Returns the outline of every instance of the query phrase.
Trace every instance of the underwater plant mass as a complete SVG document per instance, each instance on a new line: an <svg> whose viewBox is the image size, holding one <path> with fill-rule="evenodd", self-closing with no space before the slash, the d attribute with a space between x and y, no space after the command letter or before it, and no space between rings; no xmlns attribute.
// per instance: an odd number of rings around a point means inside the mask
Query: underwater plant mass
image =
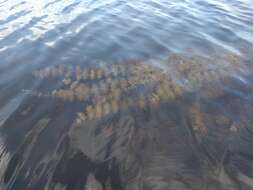
<svg viewBox="0 0 253 190"><path fill-rule="evenodd" d="M251 151L250 145L251 141L252 112L251 95L253 88L252 83L238 83L237 76L246 81L251 79L252 65L251 54L241 56L228 53L221 56L223 63L217 62L210 67L208 63L217 60L198 56L174 54L163 60L131 60L87 67L59 64L42 67L33 71L29 74L36 85L33 89L22 89L22 93L26 96L22 103L4 123L1 128L3 134L7 134L5 142L9 150L16 146L16 150L11 157L6 153L6 149L2 149L2 163L10 158L7 165L0 165L3 169L2 177L6 186L11 185L11 180L17 180L23 176L22 172L30 168L32 163L32 171L29 180L33 189L45 176L47 188L56 189L114 189L138 189L163 185L167 188L173 185L177 188L201 189L205 188L212 189L250 189L252 186L250 178L250 161L248 155ZM26 129L18 135L12 132L20 128ZM18 138L12 139L13 134ZM246 169L243 164L249 165ZM241 95L236 94L240 91Z"/></svg>
<svg viewBox="0 0 253 190"><path fill-rule="evenodd" d="M252 1L248 0L175 0L167 1L127 0L80 1L76 0L62 1L55 0L37 1L2 0L0 6L0 190L253 190L253 13Z"/></svg>

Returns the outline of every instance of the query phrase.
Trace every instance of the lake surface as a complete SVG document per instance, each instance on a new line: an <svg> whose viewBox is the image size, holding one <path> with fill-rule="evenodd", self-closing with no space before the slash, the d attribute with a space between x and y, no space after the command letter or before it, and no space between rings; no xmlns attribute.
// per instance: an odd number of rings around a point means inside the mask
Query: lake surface
<svg viewBox="0 0 253 190"><path fill-rule="evenodd" d="M95 0L78 1L42 0L0 0L0 189L7 190L179 190L248 190L253 189L253 28L253 0L139 0Z"/></svg>

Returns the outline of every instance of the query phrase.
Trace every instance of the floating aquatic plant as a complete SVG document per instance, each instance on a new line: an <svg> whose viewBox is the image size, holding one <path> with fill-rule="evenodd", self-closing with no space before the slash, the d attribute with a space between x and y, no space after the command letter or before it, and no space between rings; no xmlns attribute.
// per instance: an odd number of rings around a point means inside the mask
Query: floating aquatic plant
<svg viewBox="0 0 253 190"><path fill-rule="evenodd" d="M122 93L138 87L140 85L146 85L147 87L151 84L161 81L163 81L163 90L158 91L158 96L162 99L167 100L181 95L181 89L176 85L164 82L167 80L165 75L160 73L150 65L140 64L138 65L134 64L129 66L129 68L119 64L115 64L110 66L112 75L108 75L108 68L99 68L86 70L77 65L74 69L70 66L62 67L61 65L61 74L65 73L63 83L66 86L70 86L68 90L68 88L63 91L61 89L56 93L54 93L54 96L63 98L67 100L73 100L73 93L74 95L74 99L81 101L85 101L87 97L92 96L92 94L96 96L100 94L102 96L106 96L108 100L113 99L121 99ZM91 86L90 88L84 86L85 82L80 80L82 79L84 80L89 79L95 82ZM118 76L126 73L126 71L135 74L124 78L117 79ZM72 74L76 75L75 81ZM104 74L105 78L106 79L102 79Z"/></svg>
<svg viewBox="0 0 253 190"><path fill-rule="evenodd" d="M74 89L75 95L79 101L84 101L88 98L90 93L88 92L90 92L90 88L86 85L85 84L81 84L79 85Z"/></svg>
<svg viewBox="0 0 253 190"><path fill-rule="evenodd" d="M96 104L95 109L95 113L96 119L101 119L102 116L103 118L103 115L102 104Z"/></svg>
<svg viewBox="0 0 253 190"><path fill-rule="evenodd" d="M71 78L64 78L63 82L65 86L66 85L70 85L72 81Z"/></svg>
<svg viewBox="0 0 253 190"><path fill-rule="evenodd" d="M70 89L73 90L78 86L79 81L72 81L74 82L70 85Z"/></svg>
<svg viewBox="0 0 253 190"><path fill-rule="evenodd" d="M58 65L56 66L50 66L43 69L37 70L33 72L33 75L36 77L44 79L44 78L55 77L62 76L64 73L64 69L65 71L64 65Z"/></svg>
<svg viewBox="0 0 253 190"><path fill-rule="evenodd" d="M86 121L87 117L85 114L86 113L80 112L77 113L79 119L82 121Z"/></svg>
<svg viewBox="0 0 253 190"><path fill-rule="evenodd" d="M161 86L158 86L155 93L158 98L159 96L159 99L166 99L167 97L167 96L164 90Z"/></svg>
<svg viewBox="0 0 253 190"><path fill-rule="evenodd" d="M71 90L57 90L59 91L55 91L54 94L55 97L62 98L65 100L73 101L75 97L74 95L75 95L73 91Z"/></svg>
<svg viewBox="0 0 253 190"><path fill-rule="evenodd" d="M95 117L95 110L92 105L88 105L90 106L87 106L86 111L86 115L87 115L89 120L93 120Z"/></svg>
<svg viewBox="0 0 253 190"><path fill-rule="evenodd" d="M38 76L42 75L42 77L58 76L62 76L62 81L63 85L58 89L53 91L48 95L70 101L76 100L77 101L86 101L90 104L85 110L83 117L78 116L79 118L85 118L89 120L95 119L100 119L105 116L114 113L136 107L143 109L148 106L157 107L160 103L174 100L182 95L184 91L181 85L168 74L161 69L150 64L146 64L143 62L135 62L128 64L114 64L103 67L99 67L86 69L78 65L74 67L72 66L58 66L53 68L49 67L35 72ZM190 65L194 65L194 70L197 70L196 63L192 61L186 65L186 61L180 62L181 66L175 67L181 72L190 71L192 77L199 77L198 81L201 82L202 76L201 74L194 75ZM142 88L144 88L146 93L144 94L140 94Z"/></svg>

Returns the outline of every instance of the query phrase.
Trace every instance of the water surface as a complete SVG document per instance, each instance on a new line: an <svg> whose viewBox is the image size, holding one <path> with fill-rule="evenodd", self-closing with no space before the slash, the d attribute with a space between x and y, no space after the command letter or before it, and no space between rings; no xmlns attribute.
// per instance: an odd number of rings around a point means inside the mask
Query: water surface
<svg viewBox="0 0 253 190"><path fill-rule="evenodd" d="M8 190L73 190L77 189L96 190L165 190L169 189L188 190L249 190L253 189L253 127L252 113L253 99L252 95L253 33L253 0L173 0L169 1L125 0L70 1L50 0L1 0L0 6L0 188Z"/></svg>

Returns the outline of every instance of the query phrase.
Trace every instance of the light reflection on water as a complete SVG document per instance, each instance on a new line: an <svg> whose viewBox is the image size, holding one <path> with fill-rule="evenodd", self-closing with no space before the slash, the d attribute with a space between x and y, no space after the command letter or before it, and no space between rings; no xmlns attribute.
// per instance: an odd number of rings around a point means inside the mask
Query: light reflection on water
<svg viewBox="0 0 253 190"><path fill-rule="evenodd" d="M128 1L120 0L76 1L44 0L32 1L5 0L0 2L0 166L0 188L8 190L58 189L115 190L147 190L151 189L210 190L249 190L253 189L252 114L253 15L253 4L251 0L179 0Z"/></svg>

